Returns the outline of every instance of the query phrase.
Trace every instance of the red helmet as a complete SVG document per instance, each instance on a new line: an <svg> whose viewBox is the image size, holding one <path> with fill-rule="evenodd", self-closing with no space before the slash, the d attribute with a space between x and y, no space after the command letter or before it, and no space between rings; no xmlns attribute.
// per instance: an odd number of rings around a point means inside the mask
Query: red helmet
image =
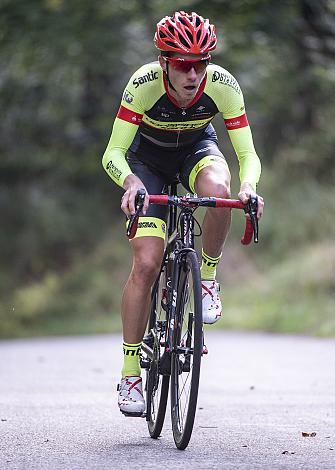
<svg viewBox="0 0 335 470"><path fill-rule="evenodd" d="M214 25L209 24L209 20L205 19L201 16L194 12L189 14L182 11L174 13L173 17L165 16L157 25L154 41L156 47L162 51L178 52L184 54L204 54L216 48L217 39Z"/></svg>

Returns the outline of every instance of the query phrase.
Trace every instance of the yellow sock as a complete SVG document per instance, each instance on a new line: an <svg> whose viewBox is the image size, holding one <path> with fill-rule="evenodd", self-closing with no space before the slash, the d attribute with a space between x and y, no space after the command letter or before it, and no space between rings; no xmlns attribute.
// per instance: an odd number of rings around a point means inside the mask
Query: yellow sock
<svg viewBox="0 0 335 470"><path fill-rule="evenodd" d="M136 344L131 344L123 342L124 364L121 373L122 377L131 376L141 376L140 360L141 342Z"/></svg>
<svg viewBox="0 0 335 470"><path fill-rule="evenodd" d="M200 270L201 274L201 279L204 280L215 280L216 274L216 269L222 255L222 252L218 257L214 258L209 256L202 250L202 262Z"/></svg>

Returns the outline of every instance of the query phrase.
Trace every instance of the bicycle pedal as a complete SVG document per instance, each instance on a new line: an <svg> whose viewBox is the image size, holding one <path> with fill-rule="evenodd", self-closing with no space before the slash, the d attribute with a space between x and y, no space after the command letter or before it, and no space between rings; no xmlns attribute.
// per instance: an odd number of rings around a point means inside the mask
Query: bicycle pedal
<svg viewBox="0 0 335 470"><path fill-rule="evenodd" d="M152 348L154 343L154 339L151 333L149 333L144 336L142 342L143 340L143 344L144 343L151 348Z"/></svg>
<svg viewBox="0 0 335 470"><path fill-rule="evenodd" d="M144 369L149 370L150 368L150 364L151 364L150 360L142 358L140 358L140 367Z"/></svg>

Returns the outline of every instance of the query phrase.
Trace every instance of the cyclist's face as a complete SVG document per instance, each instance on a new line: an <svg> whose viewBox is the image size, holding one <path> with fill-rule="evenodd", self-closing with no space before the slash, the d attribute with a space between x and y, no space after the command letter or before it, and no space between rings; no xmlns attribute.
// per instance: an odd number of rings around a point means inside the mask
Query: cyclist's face
<svg viewBox="0 0 335 470"><path fill-rule="evenodd" d="M201 83L206 73L206 68L208 61L205 55L191 55L175 54L171 56L171 60L167 58L160 57L160 63L164 71L166 71L168 66L169 79L176 91L176 93L181 100L192 100L196 94ZM183 59L186 61L195 61L193 67L191 62L185 62L183 65L182 61L177 61L178 58Z"/></svg>

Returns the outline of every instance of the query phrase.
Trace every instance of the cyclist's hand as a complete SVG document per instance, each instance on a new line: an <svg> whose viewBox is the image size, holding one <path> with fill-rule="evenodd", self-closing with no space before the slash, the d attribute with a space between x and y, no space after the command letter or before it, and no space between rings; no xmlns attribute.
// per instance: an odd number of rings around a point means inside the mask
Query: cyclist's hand
<svg viewBox="0 0 335 470"><path fill-rule="evenodd" d="M262 217L264 209L264 201L262 197L256 194L256 193L253 188L250 184L245 182L241 184L240 191L238 195L238 197L244 205L245 204L246 204L251 196L253 197L257 197L258 199L258 203L257 218L259 219Z"/></svg>
<svg viewBox="0 0 335 470"><path fill-rule="evenodd" d="M134 174L131 174L126 177L123 185L125 192L121 200L121 208L124 213L128 216L133 215L136 209L135 206L135 199L138 189L145 189L146 193L143 209L143 214L145 215L149 205L149 197L145 187L141 180Z"/></svg>

